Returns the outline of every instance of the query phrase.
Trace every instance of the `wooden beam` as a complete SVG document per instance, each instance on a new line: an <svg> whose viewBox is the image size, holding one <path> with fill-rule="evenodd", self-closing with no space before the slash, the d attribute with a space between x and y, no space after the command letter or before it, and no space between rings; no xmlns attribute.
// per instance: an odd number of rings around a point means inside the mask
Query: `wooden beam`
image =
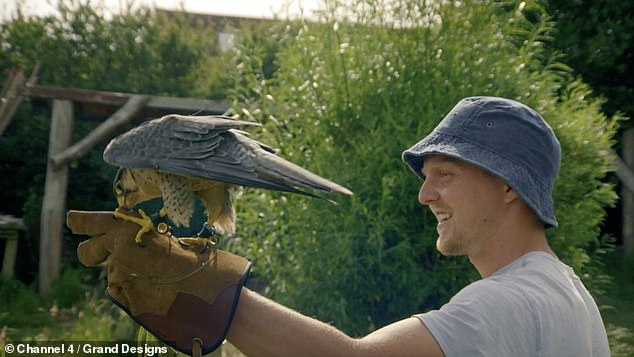
<svg viewBox="0 0 634 357"><path fill-rule="evenodd" d="M11 215L0 214L0 228L14 230L21 230L23 231L27 229L27 228L22 218L17 218Z"/></svg>
<svg viewBox="0 0 634 357"><path fill-rule="evenodd" d="M150 98L149 96L139 95L133 95L125 105L81 140L74 145L53 156L51 161L55 169L65 165L70 161L81 157L99 142L103 139L107 138L109 134L119 126L129 121L146 105Z"/></svg>
<svg viewBox="0 0 634 357"><path fill-rule="evenodd" d="M17 109L23 98L20 94L20 90L24 84L24 75L22 69L13 69L9 72L9 76L6 81L0 94L0 136L10 123Z"/></svg>
<svg viewBox="0 0 634 357"><path fill-rule="evenodd" d="M55 169L50 158L69 146L72 132L73 116L73 103L68 100L57 100L53 101L52 119L49 137L49 155L40 224L40 246L39 277L39 290L41 294L47 294L50 290L51 282L59 276L61 265L62 236L64 221L64 216L68 178L68 165Z"/></svg>
<svg viewBox="0 0 634 357"><path fill-rule="evenodd" d="M110 105L119 107L124 105L135 94L80 89L59 87L55 86L33 85L28 85L23 88L22 95L32 97L48 99L63 99L77 102L96 103ZM159 96L151 96L146 106L151 109L186 112L205 114L220 114L226 112L229 107L225 100L202 99Z"/></svg>
<svg viewBox="0 0 634 357"><path fill-rule="evenodd" d="M39 71L40 65L38 62L33 69L29 78L26 84L24 82L24 74L22 69L13 69L9 72L9 76L0 94L0 137L12 120L14 115L23 99L23 95L21 93L25 85L30 85L34 84L37 79L37 75Z"/></svg>
<svg viewBox="0 0 634 357"><path fill-rule="evenodd" d="M631 173L634 171L634 128L629 128L623 132L622 141L623 154L622 170L627 170L631 176L630 179L629 185L619 176L623 184L623 187L621 192L623 225L622 228L623 248L626 255L630 255L634 253L634 184L632 183L634 180L634 174Z"/></svg>
<svg viewBox="0 0 634 357"><path fill-rule="evenodd" d="M634 192L634 166L632 162L628 165L625 160L620 158L616 153L614 156L615 167L616 165L615 173L625 188L631 192ZM625 137L623 138L624 142L625 142ZM624 153L625 155L625 148Z"/></svg>

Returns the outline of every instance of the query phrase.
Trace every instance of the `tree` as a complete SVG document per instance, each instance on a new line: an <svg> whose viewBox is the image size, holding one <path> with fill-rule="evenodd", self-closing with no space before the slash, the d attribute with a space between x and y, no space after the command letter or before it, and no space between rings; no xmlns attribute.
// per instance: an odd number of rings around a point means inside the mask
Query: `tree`
<svg viewBox="0 0 634 357"><path fill-rule="evenodd" d="M546 9L556 23L556 27L553 33L554 41L550 44L555 50L565 53L565 62L592 87L594 94L607 98L601 109L609 115L619 112L624 113L631 118L634 114L634 104L631 99L634 95L634 25L634 19L626 14L634 13L634 3L627 1L606 1L598 2L583 0L579 0L571 2L543 1ZM632 126L631 121L623 125Z"/></svg>

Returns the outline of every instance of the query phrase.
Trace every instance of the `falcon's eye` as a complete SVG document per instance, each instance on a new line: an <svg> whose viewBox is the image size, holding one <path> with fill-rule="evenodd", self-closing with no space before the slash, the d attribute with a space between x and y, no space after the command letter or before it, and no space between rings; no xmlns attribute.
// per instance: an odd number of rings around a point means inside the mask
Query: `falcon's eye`
<svg viewBox="0 0 634 357"><path fill-rule="evenodd" d="M114 190L115 194L119 196L124 194L123 186L122 185L120 182L117 182L114 186Z"/></svg>

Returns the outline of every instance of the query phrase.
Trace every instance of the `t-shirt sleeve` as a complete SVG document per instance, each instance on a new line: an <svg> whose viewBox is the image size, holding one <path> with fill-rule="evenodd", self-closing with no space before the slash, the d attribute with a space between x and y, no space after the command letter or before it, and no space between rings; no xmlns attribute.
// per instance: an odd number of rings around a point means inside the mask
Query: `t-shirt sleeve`
<svg viewBox="0 0 634 357"><path fill-rule="evenodd" d="M494 281L481 280L467 286L457 294L446 304L439 309L414 316L421 320L436 340L447 357L470 356L506 356L535 355L530 353L534 347L530 345L530 341L535 341L529 334L536 334L534 326L535 321L530 308L521 293L504 288Z"/></svg>

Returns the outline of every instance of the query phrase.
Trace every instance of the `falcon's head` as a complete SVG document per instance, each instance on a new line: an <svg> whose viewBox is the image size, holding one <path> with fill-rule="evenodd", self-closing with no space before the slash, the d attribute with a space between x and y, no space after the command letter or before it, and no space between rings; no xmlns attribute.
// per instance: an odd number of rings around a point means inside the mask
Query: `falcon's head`
<svg viewBox="0 0 634 357"><path fill-rule="evenodd" d="M120 208L127 210L131 209L139 203L157 197L156 195L149 195L139 184L135 178L134 169L122 168L118 170L113 183L113 190Z"/></svg>

